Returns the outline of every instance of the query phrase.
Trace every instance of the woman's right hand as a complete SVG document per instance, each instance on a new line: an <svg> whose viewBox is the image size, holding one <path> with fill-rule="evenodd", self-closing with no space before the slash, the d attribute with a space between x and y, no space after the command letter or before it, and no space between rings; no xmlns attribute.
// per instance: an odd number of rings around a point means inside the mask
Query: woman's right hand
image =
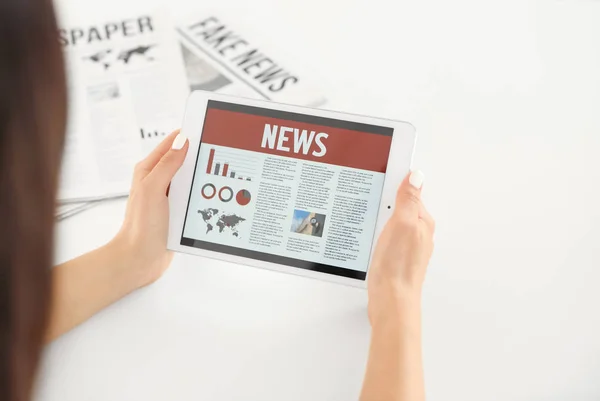
<svg viewBox="0 0 600 401"><path fill-rule="evenodd" d="M427 267L433 251L433 237L436 224L421 202L421 189L423 181L423 175L419 170L406 176L398 190L393 214L387 223L379 238L371 264L368 281L369 309L369 317L372 322L380 316L396 310L399 302L413 302L418 304Z"/></svg>
<svg viewBox="0 0 600 401"><path fill-rule="evenodd" d="M423 174L417 171L406 177L399 188L393 213L383 230L377 244L369 272L368 284L369 306L369 317L372 328L369 356L361 397L361 401L376 401L381 400L398 401L402 400L425 401L425 395L421 351L421 311L420 307L421 291L427 266L433 251L434 221L421 202L421 189L423 181Z"/></svg>

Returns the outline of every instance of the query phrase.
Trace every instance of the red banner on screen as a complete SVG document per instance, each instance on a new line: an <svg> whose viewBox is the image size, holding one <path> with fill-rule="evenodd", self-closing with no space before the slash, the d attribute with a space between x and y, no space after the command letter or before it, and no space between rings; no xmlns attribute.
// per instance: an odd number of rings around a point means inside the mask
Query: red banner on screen
<svg viewBox="0 0 600 401"><path fill-rule="evenodd" d="M377 172L385 173L392 140L391 136L363 132L269 117L209 108L206 115L201 142L222 146L337 165Z"/></svg>

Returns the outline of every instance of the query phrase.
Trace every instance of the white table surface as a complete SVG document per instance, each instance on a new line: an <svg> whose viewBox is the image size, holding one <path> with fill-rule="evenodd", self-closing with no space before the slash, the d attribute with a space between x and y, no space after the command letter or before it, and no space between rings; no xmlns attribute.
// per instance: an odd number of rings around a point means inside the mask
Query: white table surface
<svg viewBox="0 0 600 401"><path fill-rule="evenodd" d="M425 201L438 223L435 252L424 289L424 359L429 401L600 400L600 60L600 0L502 0L326 1L239 0L220 4L231 9L223 18L232 22L244 18L253 35L278 47L277 59L316 81L329 100L327 108L410 120L420 132L415 165L426 172ZM47 347L35 397L36 401L205 400L357 400L363 376L370 331L366 315L366 295L362 290L179 254L162 280L118 302ZM113 200L58 224L57 262L67 260L103 244L118 230L124 211L124 202ZM77 1L75 8L99 14L147 7L153 1ZM201 7L201 1L168 1L175 12Z"/></svg>

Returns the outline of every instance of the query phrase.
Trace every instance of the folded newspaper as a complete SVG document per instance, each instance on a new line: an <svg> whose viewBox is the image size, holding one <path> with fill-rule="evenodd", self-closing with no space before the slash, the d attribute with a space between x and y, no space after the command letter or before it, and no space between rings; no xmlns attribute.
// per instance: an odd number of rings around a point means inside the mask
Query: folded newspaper
<svg viewBox="0 0 600 401"><path fill-rule="evenodd" d="M81 212L89 209L98 204L101 201L88 201L86 202L73 202L65 203L58 205L55 212L55 216L56 220L63 220L75 215Z"/></svg>
<svg viewBox="0 0 600 401"><path fill-rule="evenodd" d="M183 21L175 27L164 12L118 20L65 26L58 32L65 54L69 84L70 112L59 196L60 202L81 202L128 194L134 164L152 149L167 134L180 126L187 96L191 90L204 90L303 105L319 106L325 99L291 70L277 63L272 54L266 54L258 47L214 14L203 15Z"/></svg>

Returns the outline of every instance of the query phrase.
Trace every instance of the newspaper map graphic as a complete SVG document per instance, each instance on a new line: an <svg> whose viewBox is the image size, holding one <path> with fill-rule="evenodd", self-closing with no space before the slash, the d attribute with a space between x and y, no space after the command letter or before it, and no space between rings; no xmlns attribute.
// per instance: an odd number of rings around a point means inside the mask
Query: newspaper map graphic
<svg viewBox="0 0 600 401"><path fill-rule="evenodd" d="M215 225L218 229L218 233L220 234L224 232L228 233L233 236L239 238L238 227L240 223L246 220L246 219L236 215L223 213L219 214L219 210L214 208L210 208L202 210L198 210L198 213L201 214L203 220L206 225L206 235L210 232L214 232Z"/></svg>
<svg viewBox="0 0 600 401"><path fill-rule="evenodd" d="M89 56L82 58L85 60L89 60L94 63L101 64L105 70L111 68L114 61L120 61L125 64L128 64L135 57L142 57L147 61L152 61L155 59L149 55L149 51L157 45L141 45L133 48L121 51L115 59L112 54L114 54L112 49L101 50Z"/></svg>

